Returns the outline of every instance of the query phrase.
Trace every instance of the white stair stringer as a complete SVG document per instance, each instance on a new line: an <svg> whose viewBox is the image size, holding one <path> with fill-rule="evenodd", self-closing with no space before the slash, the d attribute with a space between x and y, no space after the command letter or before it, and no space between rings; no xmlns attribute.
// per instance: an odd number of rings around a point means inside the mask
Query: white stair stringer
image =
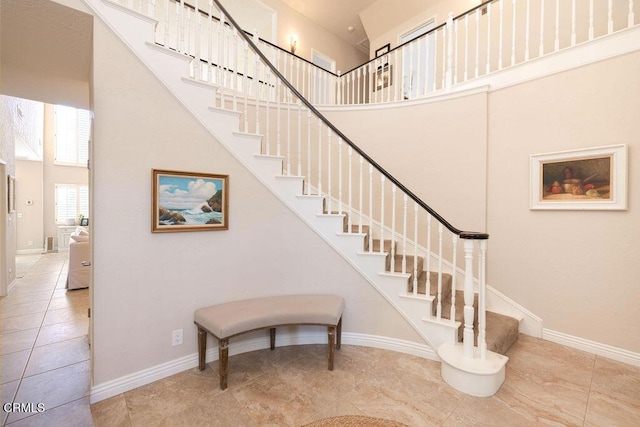
<svg viewBox="0 0 640 427"><path fill-rule="evenodd" d="M241 113L212 107L215 102L216 87L187 78L192 57L155 45L153 35L156 22L135 12L116 5L108 0L84 0L115 34L119 36L123 41L185 108L227 149L253 174L342 256L392 305L429 345L436 349L456 348L458 323L445 320L434 320L431 315L432 297L407 296L407 283L410 274L385 273L385 253L375 253L363 252L364 234L349 234L343 232L343 215L322 214L324 197L319 195L302 195L303 177L283 176L283 157L261 155L261 136L239 132ZM491 382L501 384L504 377L504 365ZM467 362L479 361L474 359Z"/></svg>

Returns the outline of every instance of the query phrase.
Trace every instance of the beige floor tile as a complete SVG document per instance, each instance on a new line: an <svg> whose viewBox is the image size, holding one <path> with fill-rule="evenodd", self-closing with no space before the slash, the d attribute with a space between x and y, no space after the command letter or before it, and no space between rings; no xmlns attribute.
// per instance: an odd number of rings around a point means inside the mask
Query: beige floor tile
<svg viewBox="0 0 640 427"><path fill-rule="evenodd" d="M219 393L211 398L206 404L196 404L180 412L163 419L158 425L162 427L181 427L204 426L213 426L226 427L230 426L239 427L258 427L258 424L253 421L247 414L244 409L230 393Z"/></svg>
<svg viewBox="0 0 640 427"><path fill-rule="evenodd" d="M5 334L22 331L29 329L39 328L42 324L45 315L45 311L37 313L5 318L0 321L0 333Z"/></svg>
<svg viewBox="0 0 640 427"><path fill-rule="evenodd" d="M60 323L47 326L43 326L40 330L36 344L37 347L84 336L88 334L89 318L81 320L77 320L69 322Z"/></svg>
<svg viewBox="0 0 640 427"><path fill-rule="evenodd" d="M70 322L79 320L88 319L88 314L87 307L81 306L79 307L73 306L65 308L56 310L48 310L46 313L42 322L42 326L48 326L60 323Z"/></svg>
<svg viewBox="0 0 640 427"><path fill-rule="evenodd" d="M0 308L4 309L5 308L12 305L19 304L28 303L38 301L48 301L52 298L53 291L49 290L44 291L24 292L13 292L8 296L4 298L0 301Z"/></svg>
<svg viewBox="0 0 640 427"><path fill-rule="evenodd" d="M3 308L0 312L0 318L5 319L10 317L21 316L29 314L39 313L43 313L46 311L50 301L38 301L34 302L24 303L12 305Z"/></svg>
<svg viewBox="0 0 640 427"><path fill-rule="evenodd" d="M221 392L217 386L217 377L210 368L201 372L195 368L125 393L125 398L132 426L156 425L163 419L181 412L196 404L207 404L213 397Z"/></svg>
<svg viewBox="0 0 640 427"><path fill-rule="evenodd" d="M88 396L51 409L48 409L41 413L11 423L10 427L55 427L59 426L70 427L88 427L93 426Z"/></svg>
<svg viewBox="0 0 640 427"><path fill-rule="evenodd" d="M33 402L42 403L47 411L88 396L90 389L90 363L86 361L26 378L23 379L16 397L16 401L21 402ZM25 418L31 414L11 413L8 418L9 423Z"/></svg>
<svg viewBox="0 0 640 427"><path fill-rule="evenodd" d="M127 409L127 405L123 394L121 394L94 404L90 406L93 423L94 427L130 427L131 425Z"/></svg>
<svg viewBox="0 0 640 427"><path fill-rule="evenodd" d="M590 392L585 424L589 426L596 426L605 424L625 426L629 425L640 425L640 368L600 357L597 357Z"/></svg>
<svg viewBox="0 0 640 427"><path fill-rule="evenodd" d="M21 381L15 381L8 383L2 384L0 392L2 400L2 404L14 402L13 401L19 385ZM5 425L5 422L9 414L3 410L0 412L2 421L2 425Z"/></svg>
<svg viewBox="0 0 640 427"><path fill-rule="evenodd" d="M34 348L28 363L24 376L27 377L80 362L88 361L90 357L90 351L88 343L88 339L85 334L84 336Z"/></svg>
<svg viewBox="0 0 640 427"><path fill-rule="evenodd" d="M38 328L32 329L0 335L0 355L4 355L25 350L30 350L34 345L38 332Z"/></svg>
<svg viewBox="0 0 640 427"><path fill-rule="evenodd" d="M22 376L31 352L30 350L31 349L7 354L1 356L0 365L0 369L1 383L3 384L21 379Z"/></svg>

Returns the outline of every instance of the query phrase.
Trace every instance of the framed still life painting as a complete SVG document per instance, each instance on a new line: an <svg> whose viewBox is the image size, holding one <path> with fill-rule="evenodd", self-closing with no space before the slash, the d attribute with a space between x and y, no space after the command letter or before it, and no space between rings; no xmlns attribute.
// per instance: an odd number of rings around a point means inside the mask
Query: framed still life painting
<svg viewBox="0 0 640 427"><path fill-rule="evenodd" d="M545 210L627 210L627 146L623 144L610 146L532 155L530 167L531 185L531 209Z"/></svg>
<svg viewBox="0 0 640 427"><path fill-rule="evenodd" d="M229 193L228 175L162 170L152 169L152 232L209 231L228 229L228 201Z"/></svg>

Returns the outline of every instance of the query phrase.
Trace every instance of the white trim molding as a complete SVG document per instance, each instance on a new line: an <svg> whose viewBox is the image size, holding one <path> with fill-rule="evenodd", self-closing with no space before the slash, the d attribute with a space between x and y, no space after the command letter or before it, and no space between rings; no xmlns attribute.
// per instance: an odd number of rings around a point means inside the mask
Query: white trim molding
<svg viewBox="0 0 640 427"><path fill-rule="evenodd" d="M546 340L593 354L635 366L640 367L640 353L631 352L631 351L596 342L544 328L542 331L542 338Z"/></svg>
<svg viewBox="0 0 640 427"><path fill-rule="evenodd" d="M91 387L90 404L95 403L187 370L192 369L198 366L198 355L197 352L164 363ZM435 361L439 360L434 349L427 345L393 338L353 333L342 333L342 344L378 348L416 356ZM300 333L279 333L277 337L278 347L312 344L326 344L327 338L326 331L311 331L302 329ZM269 337L252 338L231 343L229 350L229 356L269 348L270 344ZM206 362L208 363L218 360L217 344L209 348L206 353ZM217 383L211 385L217 388Z"/></svg>

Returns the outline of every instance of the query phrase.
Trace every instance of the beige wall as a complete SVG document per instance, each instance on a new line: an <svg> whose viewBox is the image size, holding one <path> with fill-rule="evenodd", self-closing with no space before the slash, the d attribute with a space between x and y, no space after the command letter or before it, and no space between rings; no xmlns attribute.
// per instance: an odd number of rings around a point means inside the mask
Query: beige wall
<svg viewBox="0 0 640 427"><path fill-rule="evenodd" d="M96 21L94 31L94 204L92 239L94 243L93 320L94 386L120 377L192 354L196 351L196 331L193 325L193 311L199 307L228 300L271 294L327 292L344 295L347 300L343 331L422 342L417 334L353 268L300 220L233 158L158 82L101 22ZM151 234L151 168L228 174L230 181L229 231ZM173 329L184 329L184 345L172 348L170 337Z"/></svg>
<svg viewBox="0 0 640 427"><path fill-rule="evenodd" d="M43 217L44 208L43 199L43 184L44 180L43 171L43 161L37 161L17 160L16 165L16 218L17 237L16 248L18 252L41 252L44 246ZM28 199L32 204L27 204Z"/></svg>
<svg viewBox="0 0 640 427"><path fill-rule="evenodd" d="M488 209L490 244L489 280L491 284L544 319L546 328L640 353L640 327L636 321L639 306L640 250L640 209L637 204L640 185L640 139L639 105L640 93L640 53L634 53L494 92L489 97ZM529 211L529 158L532 154L626 143L629 148L629 170L628 183L629 209L623 212Z"/></svg>
<svg viewBox="0 0 640 427"><path fill-rule="evenodd" d="M401 106L395 103L394 108L367 108L333 109L323 112L340 130L371 157L419 197L459 229L482 232L486 231L486 181L487 125L487 95L485 91L471 96L456 99L434 100L430 102ZM464 124L452 125L459 118L464 118Z"/></svg>
<svg viewBox="0 0 640 427"><path fill-rule="evenodd" d="M336 61L337 70L345 72L363 63L368 59L366 54L342 40L278 0L259 0L264 4L275 10L278 15L278 39L276 44L289 51L290 38L293 33L299 36L297 55L311 61L313 48Z"/></svg>

